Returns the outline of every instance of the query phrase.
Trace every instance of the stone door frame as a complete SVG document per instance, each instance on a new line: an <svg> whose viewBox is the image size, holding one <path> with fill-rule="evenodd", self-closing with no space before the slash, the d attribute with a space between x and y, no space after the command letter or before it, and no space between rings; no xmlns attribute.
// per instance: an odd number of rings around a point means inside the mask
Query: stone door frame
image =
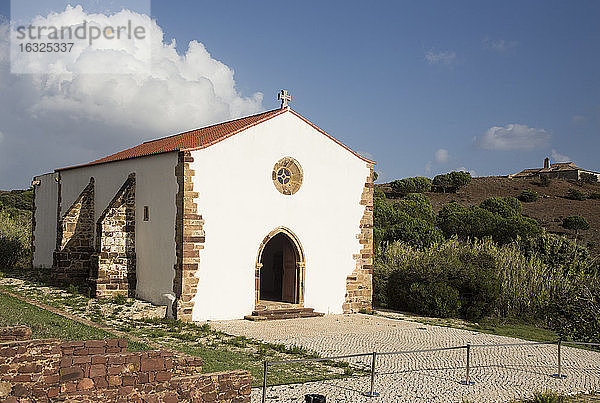
<svg viewBox="0 0 600 403"><path fill-rule="evenodd" d="M285 235L291 242L294 247L296 255L296 266L297 282L296 286L297 300L297 305L304 307L305 262L305 258L303 248L297 236L289 229L285 227L278 227L270 232L262 241L259 247L255 267L255 306L258 305L260 298L260 272L263 265L261 262L263 252L268 242L274 237L279 234Z"/></svg>

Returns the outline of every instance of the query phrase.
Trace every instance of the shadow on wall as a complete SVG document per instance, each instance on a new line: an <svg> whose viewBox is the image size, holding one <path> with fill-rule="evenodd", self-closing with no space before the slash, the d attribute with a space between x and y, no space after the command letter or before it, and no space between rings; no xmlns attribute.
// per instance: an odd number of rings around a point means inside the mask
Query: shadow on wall
<svg viewBox="0 0 600 403"><path fill-rule="evenodd" d="M88 184L58 222L57 248L54 254L54 272L53 281L58 283L91 286L93 296L100 298L121 295L135 298L136 286L135 218L135 174L132 172L95 223L94 221L94 199L95 195L94 178L91 178Z"/></svg>
<svg viewBox="0 0 600 403"><path fill-rule="evenodd" d="M59 283L78 284L87 284L91 266L91 257L94 252L93 238L94 224L94 178L91 178L88 184L58 222L57 245L54 254L54 276L53 280Z"/></svg>

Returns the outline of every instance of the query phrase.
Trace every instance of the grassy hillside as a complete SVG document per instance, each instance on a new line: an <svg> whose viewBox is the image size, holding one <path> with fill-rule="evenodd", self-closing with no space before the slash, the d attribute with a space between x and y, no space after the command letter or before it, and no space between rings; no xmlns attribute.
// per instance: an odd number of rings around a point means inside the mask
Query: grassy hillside
<svg viewBox="0 0 600 403"><path fill-rule="evenodd" d="M436 213L445 205L453 200L465 206L478 205L488 197L518 197L522 190L531 190L539 193L539 200L529 203L523 203L523 214L536 220L546 230L553 233L573 235L568 231L561 227L562 218L573 215L580 215L587 219L590 224L590 229L581 232L578 238L585 246L589 241L592 251L600 255L600 199L590 199L581 201L565 198L570 188L575 188L587 194L600 193L600 183L580 185L574 182L563 180L552 180L548 187L542 187L537 179L511 179L503 177L483 177L474 179L470 184L461 188L455 193L425 193L429 198ZM389 183L375 186L385 192L388 199L394 199Z"/></svg>

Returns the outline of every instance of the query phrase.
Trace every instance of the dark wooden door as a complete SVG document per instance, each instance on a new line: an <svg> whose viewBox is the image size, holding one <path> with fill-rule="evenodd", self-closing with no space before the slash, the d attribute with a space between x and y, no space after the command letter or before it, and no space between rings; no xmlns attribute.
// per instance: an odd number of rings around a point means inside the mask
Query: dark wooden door
<svg viewBox="0 0 600 403"><path fill-rule="evenodd" d="M283 248L283 271L282 294L282 301L292 303L297 303L297 285L296 262L296 257L293 249L289 242L285 242Z"/></svg>

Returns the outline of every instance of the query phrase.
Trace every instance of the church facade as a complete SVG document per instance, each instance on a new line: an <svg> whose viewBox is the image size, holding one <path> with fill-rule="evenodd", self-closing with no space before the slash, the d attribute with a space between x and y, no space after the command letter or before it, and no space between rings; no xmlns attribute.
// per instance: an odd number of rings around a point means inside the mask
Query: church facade
<svg viewBox="0 0 600 403"><path fill-rule="evenodd" d="M288 107L284 101L282 108L148 142L84 165L60 169L34 178L35 204L33 238L33 266L51 268L57 281L89 284L95 296L102 298L122 294L168 306L173 316L186 321L237 319L274 304L280 308L310 308L322 313L347 313L371 309L373 249L373 162L357 154Z"/></svg>

